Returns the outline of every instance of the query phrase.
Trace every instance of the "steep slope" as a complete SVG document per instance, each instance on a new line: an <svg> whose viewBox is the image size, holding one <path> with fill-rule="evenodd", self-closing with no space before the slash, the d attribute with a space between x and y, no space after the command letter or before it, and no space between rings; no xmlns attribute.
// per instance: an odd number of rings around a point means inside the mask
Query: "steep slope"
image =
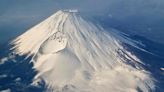
<svg viewBox="0 0 164 92"><path fill-rule="evenodd" d="M30 61L34 63L33 68L37 70L38 72L34 79L34 84L42 80L46 83L47 87L47 91L60 92L122 92L137 92L139 91L144 92L148 92L154 90L154 83L152 78L149 72L146 71L139 65L144 64L136 56L132 54L123 47L123 43L125 43L140 49L136 44L139 43L125 37L122 33L116 32L118 33L111 32L107 32L102 28L91 23L81 18L77 13L70 11L59 11L41 23L32 28L17 38L11 43L15 45L13 48L17 54L22 55L26 54L29 56L33 56L32 60Z"/></svg>

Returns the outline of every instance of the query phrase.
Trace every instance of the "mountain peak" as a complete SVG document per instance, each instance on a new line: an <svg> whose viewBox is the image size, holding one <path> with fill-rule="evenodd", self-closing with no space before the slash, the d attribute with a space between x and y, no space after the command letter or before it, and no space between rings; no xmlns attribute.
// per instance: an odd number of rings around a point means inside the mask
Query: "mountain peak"
<svg viewBox="0 0 164 92"><path fill-rule="evenodd" d="M76 13L79 11L76 9L70 9L68 10L62 10L63 12Z"/></svg>
<svg viewBox="0 0 164 92"><path fill-rule="evenodd" d="M56 17L56 15L59 15L57 14L62 15L67 15L71 16L72 15L77 15L75 14L79 13L79 11L75 9L67 9L63 10L60 10L58 11L54 14L52 16Z"/></svg>
<svg viewBox="0 0 164 92"><path fill-rule="evenodd" d="M48 88L48 92L52 92L50 91L57 92L108 92L109 90L112 92L138 92L138 90L144 92L148 92L154 89L154 83L153 79L147 72L143 71L140 67L141 67L139 63L143 63L137 57L124 48L122 44L124 42L130 45L137 47L132 41L131 39L125 39L122 35L109 32L106 31L102 28L98 27L92 23L85 20L79 16L76 16L76 10L63 10L59 11L45 20L39 24L30 29L26 32L14 40L13 43L15 45L13 48L18 54L22 55L26 54L28 55L32 55L32 60L31 60L34 64L34 69L38 71L34 79L34 84L38 82L37 80L39 79L43 80L46 84Z"/></svg>
<svg viewBox="0 0 164 92"><path fill-rule="evenodd" d="M62 31L67 31L69 30L64 30L65 26L66 28L68 24L70 26L74 26L76 25L75 21L77 22L81 19L83 19L79 17L81 16L76 16L78 11L76 10L60 10L54 14L43 21L30 29L22 35L16 38L16 39L11 43L16 45L11 49L15 49L16 52L21 55L26 54L32 55L33 54L37 52L40 46L45 40L54 35L57 33L60 34L65 32ZM31 41L33 41L33 44L31 44Z"/></svg>

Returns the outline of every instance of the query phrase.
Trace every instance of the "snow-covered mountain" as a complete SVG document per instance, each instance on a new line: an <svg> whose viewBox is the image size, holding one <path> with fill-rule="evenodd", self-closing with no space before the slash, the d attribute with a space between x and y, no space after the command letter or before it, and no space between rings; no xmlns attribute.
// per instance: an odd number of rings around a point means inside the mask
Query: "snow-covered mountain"
<svg viewBox="0 0 164 92"><path fill-rule="evenodd" d="M17 54L22 55L33 56L31 61L34 65L33 68L38 71L37 75L33 78L33 85L37 85L37 83L43 81L46 83L48 92L102 92L149 92L155 89L153 78L150 73L142 68L143 62L133 54L125 48L123 44L127 44L144 51L144 50L138 47L137 44L142 44L129 38L128 38L126 34L123 34L115 30L108 31L104 30L101 26L94 24L83 19L77 12L67 11L59 11L42 22L29 30L15 39L12 43L15 46L12 48Z"/></svg>

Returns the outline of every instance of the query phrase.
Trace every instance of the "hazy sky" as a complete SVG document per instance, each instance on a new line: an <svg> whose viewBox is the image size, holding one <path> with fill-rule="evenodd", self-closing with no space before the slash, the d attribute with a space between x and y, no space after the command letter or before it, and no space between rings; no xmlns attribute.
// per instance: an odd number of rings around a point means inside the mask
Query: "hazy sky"
<svg viewBox="0 0 164 92"><path fill-rule="evenodd" d="M152 15L156 16L161 17L164 15L164 0L1 0L0 3L0 16L1 22L4 21L8 22L9 19L27 19L33 17L39 17L46 16L50 15L60 9L78 9L80 12L90 14L111 14L116 17L122 18L127 17L134 15Z"/></svg>
<svg viewBox="0 0 164 92"><path fill-rule="evenodd" d="M151 28L147 28L150 29L155 28L159 30L163 30L163 31L155 32L156 39L160 39L160 37L158 37L158 34L164 33L164 23L163 24L164 18L164 0L0 0L0 37L1 37L0 41L8 38L9 40L10 35L12 36L20 33L28 29L33 26L57 11L57 10L62 9L77 9L82 13L87 15L96 16L103 16L104 20L109 22L109 26L116 25L117 23L123 26L126 24L127 27L129 23L133 31L133 28L147 27L153 27ZM150 32L144 29L138 33L143 33L152 34L152 31ZM112 19L113 24L109 21L111 21L110 19ZM9 36L6 36L7 33Z"/></svg>

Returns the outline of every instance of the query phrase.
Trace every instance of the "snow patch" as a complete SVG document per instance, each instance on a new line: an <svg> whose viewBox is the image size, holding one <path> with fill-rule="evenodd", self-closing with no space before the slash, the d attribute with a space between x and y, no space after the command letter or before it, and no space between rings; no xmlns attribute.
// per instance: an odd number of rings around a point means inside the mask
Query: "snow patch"
<svg viewBox="0 0 164 92"><path fill-rule="evenodd" d="M11 92L11 90L9 89L5 89L7 90L1 90L0 92Z"/></svg>
<svg viewBox="0 0 164 92"><path fill-rule="evenodd" d="M159 68L163 71L164 71L164 68Z"/></svg>

